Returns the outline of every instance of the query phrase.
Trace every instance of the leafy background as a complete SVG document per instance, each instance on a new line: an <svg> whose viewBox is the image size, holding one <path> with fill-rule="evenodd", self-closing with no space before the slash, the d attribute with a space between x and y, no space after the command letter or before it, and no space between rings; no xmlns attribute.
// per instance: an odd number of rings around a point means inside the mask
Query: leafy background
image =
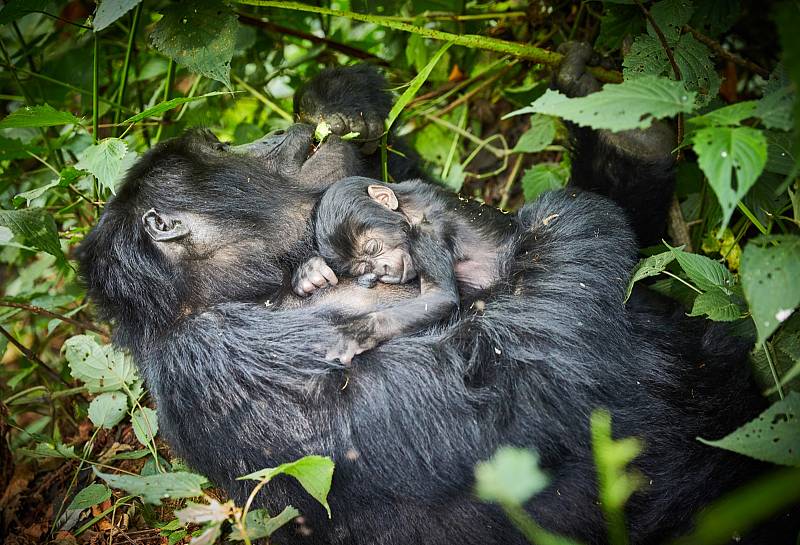
<svg viewBox="0 0 800 545"><path fill-rule="evenodd" d="M150 146L193 126L210 126L221 138L239 144L291 123L292 92L326 66L370 62L383 68L400 100L389 122L415 146L430 171L447 187L509 211L566 182L570 161L564 121L615 131L647 126L655 119L670 118L680 134L678 184L670 215L670 240L646 250L632 278L684 303L688 315L731 323L738 334L755 339L751 363L764 393L775 403L765 414L736 432L710 444L784 466L699 516L697 530L685 543L720 543L797 497L800 490L800 396L796 392L800 375L800 266L797 85L800 80L800 8L795 0L771 5L741 0L491 2L452 0L365 2L332 1L311 5L245 0L239 2L142 0L9 0L0 11L0 277L0 508L0 534L10 543L183 542L212 543L223 534L246 542L265 537L299 514L290 506L278 514L233 504L170 454L159 438L156 412L129 357L109 346L111 327L97 321L76 275L73 252L97 218L127 168ZM476 469L476 494L501 506L533 543L573 543L538 527L519 507L547 483L533 452L505 449ZM626 467L645 446L633 438L611 441L612 416L598 410L592 421L600 492L611 543L626 543L623 505L644 478ZM548 89L551 68L559 63L558 45L569 40L588 41L622 71L596 68L595 75L609 83L600 93L572 100ZM334 467L330 459L312 456L253 474L254 497L275 474L290 474L324 505Z"/></svg>

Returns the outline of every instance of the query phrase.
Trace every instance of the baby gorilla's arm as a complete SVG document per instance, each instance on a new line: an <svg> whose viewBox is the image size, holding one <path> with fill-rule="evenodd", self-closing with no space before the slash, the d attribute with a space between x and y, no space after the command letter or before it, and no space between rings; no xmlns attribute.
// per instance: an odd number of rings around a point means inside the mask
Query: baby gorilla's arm
<svg viewBox="0 0 800 545"><path fill-rule="evenodd" d="M326 357L330 360L338 359L343 363L350 363L354 356L393 338L419 331L447 317L459 307L459 297L454 268L454 258L451 250L444 240L434 235L431 230L425 228L412 230L410 241L410 253L420 278L420 296L387 308L367 313L359 317L351 318L337 327L338 338Z"/></svg>

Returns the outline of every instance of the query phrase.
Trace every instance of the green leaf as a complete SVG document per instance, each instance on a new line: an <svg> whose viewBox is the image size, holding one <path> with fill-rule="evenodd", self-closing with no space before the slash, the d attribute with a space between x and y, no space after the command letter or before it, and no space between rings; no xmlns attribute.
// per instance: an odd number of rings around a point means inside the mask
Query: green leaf
<svg viewBox="0 0 800 545"><path fill-rule="evenodd" d="M717 288L728 294L735 283L734 278L730 271L718 262L702 255L685 252L679 248L674 248L667 245L670 250L675 256L680 266L687 275L701 290L707 291Z"/></svg>
<svg viewBox="0 0 800 545"><path fill-rule="evenodd" d="M246 524L245 524L248 537L251 541L271 536L275 531L300 515L300 512L295 508L291 506L287 506L283 511L274 517L270 517L267 511L263 509L252 510L247 513ZM233 528L230 538L231 540L240 541L244 538L238 528Z"/></svg>
<svg viewBox="0 0 800 545"><path fill-rule="evenodd" d="M45 194L54 187L59 186L59 179L57 178L43 186L27 191L15 195L13 201L15 205L19 205L24 200L27 206L30 206L31 202Z"/></svg>
<svg viewBox="0 0 800 545"><path fill-rule="evenodd" d="M121 422L125 415L127 410L127 396L122 392L116 391L101 394L91 401L88 410L88 415L94 426L98 428L105 428L109 429Z"/></svg>
<svg viewBox="0 0 800 545"><path fill-rule="evenodd" d="M323 120L318 123L315 129L314 136L314 140L320 144L322 144L332 132L329 124Z"/></svg>
<svg viewBox="0 0 800 545"><path fill-rule="evenodd" d="M770 239L779 243L776 245L768 244L766 239L755 239L750 241L744 249L741 261L741 275L744 294L748 302L758 333L758 342L764 342L791 314L800 303L800 240L800 236L787 236Z"/></svg>
<svg viewBox="0 0 800 545"><path fill-rule="evenodd" d="M132 415L132 426L137 439L141 443L145 445L151 443L158 431L158 423L156 411L148 407L143 407L140 409L136 409Z"/></svg>
<svg viewBox="0 0 800 545"><path fill-rule="evenodd" d="M680 38L683 26L687 24L692 16L694 9L692 2L685 0L661 0L653 5L650 11L651 15L662 32L666 39L669 45L674 45ZM647 24L647 32L653 37L657 37L655 30L649 22Z"/></svg>
<svg viewBox="0 0 800 545"><path fill-rule="evenodd" d="M704 0L696 3L696 8L690 21L690 25L699 30L708 36L715 37L727 30L737 21L741 13L740 0Z"/></svg>
<svg viewBox="0 0 800 545"><path fill-rule="evenodd" d="M96 11L93 22L93 28L95 32L101 31L139 4L142 0L102 0L99 4Z"/></svg>
<svg viewBox="0 0 800 545"><path fill-rule="evenodd" d="M77 460L81 458L74 452L75 447L72 445L68 446L62 443L38 443L34 450L20 449L20 451L38 458L56 458Z"/></svg>
<svg viewBox="0 0 800 545"><path fill-rule="evenodd" d="M262 481L269 481L275 476L281 474L289 475L297 479L305 490L321 504L325 507L329 517L332 515L327 500L327 495L330 490L334 467L334 462L328 457L310 455L293 462L282 464L274 468L267 468L238 478Z"/></svg>
<svg viewBox="0 0 800 545"><path fill-rule="evenodd" d="M30 13L34 12L43 11L50 4L51 0L9 0L5 5L0 12L0 25L4 25L20 18Z"/></svg>
<svg viewBox="0 0 800 545"><path fill-rule="evenodd" d="M182 97L174 98L170 100L162 102L135 115L123 121L122 124L135 123L143 120L147 118L157 116L178 106L187 103L202 100L210 97L222 95L232 95L227 91L216 91L197 96L189 97Z"/></svg>
<svg viewBox="0 0 800 545"><path fill-rule="evenodd" d="M507 114L504 118L523 113L539 113L561 117L582 126L587 126L597 129L606 129L614 132L632 129L643 129L649 127L655 119L670 117L682 112L691 112L694 108L696 93L687 91L681 82L676 82L653 76L643 76L637 79L617 84L607 84L601 91L577 98L571 98L550 89L530 106Z"/></svg>
<svg viewBox="0 0 800 545"><path fill-rule="evenodd" d="M692 310L689 316L700 316L707 315L709 319L716 321L734 321L742 317L741 311L738 305L730 299L732 298L719 288L713 288L708 291L699 295L695 298Z"/></svg>
<svg viewBox="0 0 800 545"><path fill-rule="evenodd" d="M83 510L103 502L111 497L111 492L107 486L99 483L93 483L78 492L70 504L67 509L72 510L76 509Z"/></svg>
<svg viewBox="0 0 800 545"><path fill-rule="evenodd" d="M761 119L763 124L768 128L789 131L793 128L794 120L793 106L795 99L795 94L793 89L789 84L768 94L766 94L758 101L755 116Z"/></svg>
<svg viewBox="0 0 800 545"><path fill-rule="evenodd" d="M531 117L531 126L519 139L512 152L519 153L533 153L541 151L546 147L551 144L556 134L556 128L554 118L545 115L537 114Z"/></svg>
<svg viewBox="0 0 800 545"><path fill-rule="evenodd" d="M134 475L115 475L103 473L93 468L96 475L104 480L111 487L121 489L133 495L138 496L146 503L158 505L162 499L189 498L197 497L203 495L202 487L208 480L201 475L186 472L162 473L143 477Z"/></svg>
<svg viewBox="0 0 800 545"><path fill-rule="evenodd" d="M738 125L744 120L755 116L758 104L756 101L744 101L717 109L703 115L694 117L689 119L688 123L701 126L733 126Z"/></svg>
<svg viewBox="0 0 800 545"><path fill-rule="evenodd" d="M42 105L21 107L0 121L0 129L11 128L36 127L45 127L72 124L80 124L82 120L67 112L58 111L47 104Z"/></svg>
<svg viewBox="0 0 800 545"><path fill-rule="evenodd" d="M55 256L61 263L65 261L59 241L57 228L53 217L43 209L34 208L19 210L0 210L0 226L10 229L13 234L24 243L36 249Z"/></svg>
<svg viewBox="0 0 800 545"><path fill-rule="evenodd" d="M44 149L42 147L23 142L17 139L0 136L0 161L10 160L31 157L30 153L37 154L41 153Z"/></svg>
<svg viewBox="0 0 800 545"><path fill-rule="evenodd" d="M695 133L692 139L694 151L698 154L698 162L716 195L723 212L722 229L726 228L735 207L756 181L763 170L767 157L767 142L763 131L749 127L714 127L701 129Z"/></svg>
<svg viewBox="0 0 800 545"><path fill-rule="evenodd" d="M138 379L133 362L129 356L110 345L100 345L91 337L87 335L78 335L72 337L65 342L63 348L73 377L84 382L89 392L93 393L120 390L125 385Z"/></svg>
<svg viewBox="0 0 800 545"><path fill-rule="evenodd" d="M230 64L235 48L238 25L237 16L229 7L221 2L212 0L197 0L192 2L183 2L170 5L163 11L163 18L159 20L150 36L151 42L156 49L191 71L220 82L230 89Z"/></svg>
<svg viewBox="0 0 800 545"><path fill-rule="evenodd" d="M543 490L548 483L548 479L539 466L539 458L537 454L529 450L511 447L500 447L490 460L478 463L475 468L476 490L477 496L485 501L507 505L522 505L533 496Z"/></svg>
<svg viewBox="0 0 800 545"><path fill-rule="evenodd" d="M544 192L560 189L565 186L569 178L569 169L562 163L540 163L525 171L521 182L526 202L531 202Z"/></svg>
<svg viewBox="0 0 800 545"><path fill-rule="evenodd" d="M120 179L125 158L128 152L127 144L123 140L116 138L106 138L97 143L86 148L81 155L76 168L88 171L96 177L102 188L115 193L115 188Z"/></svg>
<svg viewBox="0 0 800 545"><path fill-rule="evenodd" d="M394 105L390 111L386 121L386 129L389 130L395 121L409 102L414 98L421 87L427 79L433 69L452 44L452 42L448 42L441 47L433 56L426 66L412 79L407 88L400 97L396 100Z"/></svg>
<svg viewBox="0 0 800 545"><path fill-rule="evenodd" d="M789 392L784 400L779 400L753 420L745 424L727 436L715 441L702 439L698 439L705 444L739 453L760 460L783 465L800 466L800 392Z"/></svg>
<svg viewBox="0 0 800 545"><path fill-rule="evenodd" d="M792 148L792 137L791 133L770 130L765 132L768 148L768 155L767 162L764 168L765 171L780 174L785 176L790 174L794 169L796 162L796 158Z"/></svg>
<svg viewBox="0 0 800 545"><path fill-rule="evenodd" d="M665 270L668 264L675 260L675 255L670 251L648 257L639 261L632 271L630 280L626 289L625 303L630 297L634 284L638 281L649 277L656 276Z"/></svg>

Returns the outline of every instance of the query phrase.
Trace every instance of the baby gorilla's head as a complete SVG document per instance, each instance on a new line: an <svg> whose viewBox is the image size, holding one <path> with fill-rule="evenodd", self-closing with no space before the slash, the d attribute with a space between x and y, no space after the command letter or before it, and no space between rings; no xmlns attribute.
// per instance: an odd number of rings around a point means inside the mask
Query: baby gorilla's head
<svg viewBox="0 0 800 545"><path fill-rule="evenodd" d="M317 206L315 214L315 232L319 253L334 270L348 273L355 276L374 274L379 281L386 283L405 283L416 277L416 271L409 252L408 234L410 227L408 219L402 212L395 192L388 185L366 178L347 178L332 185L325 193Z"/></svg>

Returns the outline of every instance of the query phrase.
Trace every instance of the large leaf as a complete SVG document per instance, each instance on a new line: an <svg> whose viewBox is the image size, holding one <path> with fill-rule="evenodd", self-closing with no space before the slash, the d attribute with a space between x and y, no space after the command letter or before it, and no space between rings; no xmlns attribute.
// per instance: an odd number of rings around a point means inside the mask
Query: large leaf
<svg viewBox="0 0 800 545"><path fill-rule="evenodd" d="M490 460L478 463L475 468L476 490L477 496L485 501L508 505L522 505L534 495L544 489L548 482L548 478L539 467L539 458L534 452L524 449L509 447L501 447Z"/></svg>
<svg viewBox="0 0 800 545"><path fill-rule="evenodd" d="M541 151L546 147L551 144L556 134L556 128L554 119L549 116L537 114L531 117L531 126L519 139L512 152L523 153L533 153Z"/></svg>
<svg viewBox="0 0 800 545"><path fill-rule="evenodd" d="M98 5L93 22L93 27L95 32L103 30L125 14L141 2L141 0L102 0Z"/></svg>
<svg viewBox="0 0 800 545"><path fill-rule="evenodd" d="M78 492L68 507L68 509L86 509L103 502L111 497L111 492L106 485L98 483L93 483Z"/></svg>
<svg viewBox="0 0 800 545"><path fill-rule="evenodd" d="M143 407L134 411L132 415L132 426L135 434L140 443L147 445L153 440L158 431L158 424L156 411L148 407Z"/></svg>
<svg viewBox="0 0 800 545"><path fill-rule="evenodd" d="M650 11L651 15L666 39L669 45L674 45L681 36L682 29L689 21L694 11L693 3L686 0L661 0L653 5ZM657 37L657 33L649 22L647 24L647 32L653 37Z"/></svg>
<svg viewBox="0 0 800 545"><path fill-rule="evenodd" d="M102 188L115 193L115 188L120 178L128 151L127 145L123 140L116 138L106 138L98 143L86 148L81 155L76 168L88 171L96 177Z"/></svg>
<svg viewBox="0 0 800 545"><path fill-rule="evenodd" d="M523 113L541 113L560 117L580 125L600 129L606 129L614 132L632 129L643 129L649 127L654 120L673 116L683 112L691 112L694 108L696 92L687 91L682 83L649 75L619 84L608 84L600 91L584 97L570 99L564 95L550 89L530 106L510 113L506 117Z"/></svg>
<svg viewBox="0 0 800 545"><path fill-rule="evenodd" d="M521 182L526 202L531 202L544 192L550 191L562 188L567 183L569 176L569 169L562 163L539 163L527 170L524 174Z"/></svg>
<svg viewBox="0 0 800 545"><path fill-rule="evenodd" d="M698 156L698 162L716 195L723 211L722 230L726 227L737 204L752 186L762 172L767 160L767 142L763 131L749 127L712 127L701 129L695 133L692 140L694 149Z"/></svg>
<svg viewBox="0 0 800 545"><path fill-rule="evenodd" d="M127 384L133 383L138 379L134 365L129 356L110 345L100 345L91 337L87 335L78 335L72 337L65 342L63 348L73 377L84 382L89 392L100 392L120 390Z"/></svg>
<svg viewBox="0 0 800 545"><path fill-rule="evenodd" d="M755 116L758 105L757 101L745 101L726 106L712 111L703 115L694 117L687 120L690 124L702 126L727 126L738 125L744 120Z"/></svg>
<svg viewBox="0 0 800 545"><path fill-rule="evenodd" d="M36 127L44 127L71 124L80 124L81 120L70 113L56 110L47 104L34 106L26 106L16 110L0 121L0 129L11 128Z"/></svg>
<svg viewBox="0 0 800 545"><path fill-rule="evenodd" d="M125 415L127 410L127 396L122 392L116 391L101 394L91 401L89 406L88 415L94 426L98 428L104 428L109 429L121 422Z"/></svg>
<svg viewBox="0 0 800 545"><path fill-rule="evenodd" d="M716 289L721 289L724 293L729 293L735 282L734 278L728 269L718 262L702 255L685 252L679 248L674 248L670 247L670 251L673 253L682 269L687 275L698 287L704 291L708 291Z"/></svg>
<svg viewBox="0 0 800 545"><path fill-rule="evenodd" d="M730 434L718 440L713 441L700 439L703 443L749 456L756 459L789 466L800 466L800 393L794 392L789 392L785 399L778 401L753 420L745 424Z"/></svg>
<svg viewBox="0 0 800 545"><path fill-rule="evenodd" d="M223 83L226 87L231 88L230 77L230 64L235 48L238 25L236 14L224 3L213 0L199 0L191 2L183 2L170 5L163 11L163 17L156 25L151 35L151 41L156 49L191 71Z"/></svg>
<svg viewBox="0 0 800 545"><path fill-rule="evenodd" d="M718 288L714 288L699 295L695 298L692 310L689 316L700 316L707 315L709 319L716 321L735 321L743 316L739 307L735 302L731 300L731 296Z"/></svg>
<svg viewBox="0 0 800 545"><path fill-rule="evenodd" d="M147 476L127 475L113 475L100 472L95 469L95 474L102 479L112 487L124 490L133 495L141 497L144 502L158 505L162 499L188 498L197 497L203 495L202 486L208 481L204 476L186 472L162 473Z"/></svg>
<svg viewBox="0 0 800 545"><path fill-rule="evenodd" d="M741 261L741 273L743 290L749 305L758 333L759 342L763 342L775 331L780 324L788 318L800 303L800 236L786 236L770 240L777 241L777 245L768 244L764 239L751 240L745 247Z"/></svg>
<svg viewBox="0 0 800 545"><path fill-rule="evenodd" d="M60 246L57 228L53 217L43 209L33 208L18 210L0 210L0 226L8 228L22 242L54 256L62 263L65 259Z"/></svg>
<svg viewBox="0 0 800 545"><path fill-rule="evenodd" d="M273 468L267 468L238 478L262 481L268 481L280 474L290 475L299 481L302 487L313 497L324 506L330 518L331 512L327 500L327 495L330 490L334 468L334 462L328 457L309 455L296 461L283 464Z"/></svg>

